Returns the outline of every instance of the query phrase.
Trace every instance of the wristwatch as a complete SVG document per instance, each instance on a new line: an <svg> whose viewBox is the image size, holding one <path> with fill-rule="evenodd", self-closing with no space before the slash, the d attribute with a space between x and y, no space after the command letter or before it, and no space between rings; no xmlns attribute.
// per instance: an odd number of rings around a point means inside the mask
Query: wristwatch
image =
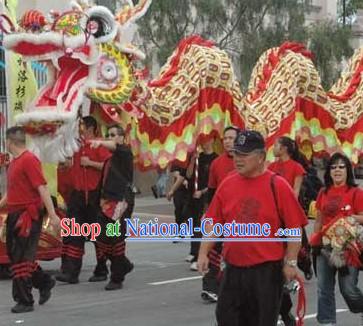
<svg viewBox="0 0 363 326"><path fill-rule="evenodd" d="M285 260L285 265L292 267L297 267L297 260Z"/></svg>

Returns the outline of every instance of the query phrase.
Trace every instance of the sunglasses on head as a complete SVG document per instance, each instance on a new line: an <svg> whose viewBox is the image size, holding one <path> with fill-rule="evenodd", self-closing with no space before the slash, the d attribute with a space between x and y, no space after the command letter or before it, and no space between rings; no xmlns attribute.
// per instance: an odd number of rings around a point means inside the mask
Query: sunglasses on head
<svg viewBox="0 0 363 326"><path fill-rule="evenodd" d="M345 169L346 167L346 165L344 164L337 164L335 165L331 165L330 169L332 170L339 169Z"/></svg>

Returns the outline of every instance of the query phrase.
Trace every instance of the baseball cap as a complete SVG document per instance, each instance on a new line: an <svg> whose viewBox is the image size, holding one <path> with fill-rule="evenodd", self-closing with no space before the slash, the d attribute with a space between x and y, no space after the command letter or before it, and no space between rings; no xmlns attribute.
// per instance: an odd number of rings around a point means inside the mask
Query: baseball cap
<svg viewBox="0 0 363 326"><path fill-rule="evenodd" d="M238 134L234 142L234 146L232 150L238 153L249 153L255 150L261 150L265 149L265 142L263 137L259 132L251 130L243 130L238 133Z"/></svg>

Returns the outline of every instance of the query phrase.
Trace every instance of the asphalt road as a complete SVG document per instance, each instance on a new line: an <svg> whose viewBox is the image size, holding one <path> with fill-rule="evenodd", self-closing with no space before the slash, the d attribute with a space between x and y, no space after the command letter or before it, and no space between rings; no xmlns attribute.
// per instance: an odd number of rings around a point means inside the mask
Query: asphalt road
<svg viewBox="0 0 363 326"><path fill-rule="evenodd" d="M91 276L95 261L95 255L92 243L87 243L86 253L79 284L69 285L58 283L54 289L52 298L43 306L35 305L35 312L15 315L9 312L13 304L11 297L11 281L0 281L0 326L22 325L27 326L140 326L210 326L214 325L214 314L215 304L204 304L200 298L201 282L198 273L189 270L189 264L183 261L189 249L189 243L129 243L127 256L136 264L133 272L127 276L123 289L117 291L107 292L103 289L107 282L93 283L88 283L87 279ZM137 200L135 212L144 219L158 216L162 220L171 220L170 216L173 211L172 206L163 199L142 198ZM316 278L305 283L307 299L306 326L317 325L315 317L316 309ZM347 311L347 307L337 289L338 325L347 326L359 325L358 317ZM59 259L49 262L42 262L42 267L53 272L59 268L60 261ZM39 295L35 289L34 294L36 302Z"/></svg>

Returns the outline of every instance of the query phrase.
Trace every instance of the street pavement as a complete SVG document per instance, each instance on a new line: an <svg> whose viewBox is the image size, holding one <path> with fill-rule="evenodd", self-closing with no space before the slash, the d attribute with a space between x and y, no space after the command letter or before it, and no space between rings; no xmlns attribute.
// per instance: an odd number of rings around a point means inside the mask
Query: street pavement
<svg viewBox="0 0 363 326"><path fill-rule="evenodd" d="M13 314L9 312L14 303L11 298L11 282L7 280L0 281L0 326L11 326L15 325L26 326L122 326L210 326L215 325L214 316L215 304L204 304L200 298L201 280L197 272L189 271L189 264L183 260L189 251L189 243L132 242L127 245L127 255L135 263L135 270L126 277L123 289L116 291L104 291L105 282L95 283L88 283L87 279L92 275L92 271L95 264L95 256L93 244L88 241L79 284L73 285L58 283L54 289L52 297L44 306L35 305L35 312L23 314ZM156 199L149 197L136 199L135 215L145 221L158 216L160 221L172 221L173 206L164 199ZM316 278L305 282L307 302L307 308L305 326L317 325L315 317L317 301L316 296ZM336 290L338 317L338 325L347 326L359 325L357 316L350 313L337 288ZM60 267L60 259L48 262L42 262L42 268L54 272ZM34 290L35 301L38 301L38 292ZM311 221L308 228L310 231L313 222Z"/></svg>

